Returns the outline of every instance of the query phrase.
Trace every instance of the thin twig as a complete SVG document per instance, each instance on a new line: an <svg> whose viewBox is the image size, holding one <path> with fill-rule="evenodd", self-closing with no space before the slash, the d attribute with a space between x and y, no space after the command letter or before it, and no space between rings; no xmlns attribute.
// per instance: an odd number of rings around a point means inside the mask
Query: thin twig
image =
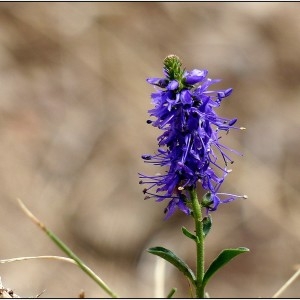
<svg viewBox="0 0 300 300"><path fill-rule="evenodd" d="M67 262L69 263L76 264L76 262L72 259L64 257L58 256L34 256L32 257L21 257L6 259L1 259L0 262L1 264L13 262L20 261L35 259L54 259Z"/></svg>
<svg viewBox="0 0 300 300"><path fill-rule="evenodd" d="M273 298L277 298L292 284L300 274L300 267L289 280L271 297Z"/></svg>
<svg viewBox="0 0 300 300"><path fill-rule="evenodd" d="M79 267L92 279L109 295L113 298L119 298L97 274L93 271L77 256L72 252L70 248L59 239L53 232L46 228L46 227L38 218L34 216L31 212L24 204L20 199L17 199L20 206L24 212L39 228L43 230L58 247L64 252L65 252L68 257L74 260Z"/></svg>
<svg viewBox="0 0 300 300"><path fill-rule="evenodd" d="M18 203L25 214L39 227L44 231L47 233L47 231L45 225L31 213L31 212L25 205L21 200L21 199L17 198L19 199L17 199Z"/></svg>

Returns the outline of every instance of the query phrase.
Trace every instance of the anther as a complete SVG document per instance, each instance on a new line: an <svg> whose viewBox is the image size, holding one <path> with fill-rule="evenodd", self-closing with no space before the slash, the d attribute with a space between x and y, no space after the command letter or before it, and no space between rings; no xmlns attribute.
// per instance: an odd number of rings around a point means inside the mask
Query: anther
<svg viewBox="0 0 300 300"><path fill-rule="evenodd" d="M142 155L142 159L147 160L151 160L152 158L152 156L150 155Z"/></svg>
<svg viewBox="0 0 300 300"><path fill-rule="evenodd" d="M233 118L235 119L230 120L228 124L230 126L234 125L237 121L237 118Z"/></svg>

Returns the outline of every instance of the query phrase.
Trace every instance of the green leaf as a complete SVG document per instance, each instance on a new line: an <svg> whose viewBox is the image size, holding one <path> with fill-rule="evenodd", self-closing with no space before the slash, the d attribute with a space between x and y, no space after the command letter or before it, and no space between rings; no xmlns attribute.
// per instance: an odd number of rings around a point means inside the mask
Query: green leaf
<svg viewBox="0 0 300 300"><path fill-rule="evenodd" d="M212 193L208 192L202 197L201 206L206 208L210 208L210 207L213 202L213 200L211 198L211 194Z"/></svg>
<svg viewBox="0 0 300 300"><path fill-rule="evenodd" d="M203 230L204 236L205 238L208 234L212 226L212 222L211 215L207 215L209 216L203 218Z"/></svg>
<svg viewBox="0 0 300 300"><path fill-rule="evenodd" d="M192 233L187 229L183 226L182 229L183 234L189 238L197 242L198 238L197 236Z"/></svg>
<svg viewBox="0 0 300 300"><path fill-rule="evenodd" d="M177 288L172 288L170 292L169 293L166 298L172 298L173 296L177 290Z"/></svg>
<svg viewBox="0 0 300 300"><path fill-rule="evenodd" d="M209 280L220 268L226 264L236 256L243 253L250 251L248 248L242 247L238 247L240 248L232 249L224 249L219 255L212 263L208 269L205 273L202 284L204 288Z"/></svg>
<svg viewBox="0 0 300 300"><path fill-rule="evenodd" d="M196 279L194 274L187 264L178 257L171 251L163 247L155 247L147 249L148 252L152 254L156 255L164 259L169 262L185 275L188 279L190 279L193 284L195 284Z"/></svg>

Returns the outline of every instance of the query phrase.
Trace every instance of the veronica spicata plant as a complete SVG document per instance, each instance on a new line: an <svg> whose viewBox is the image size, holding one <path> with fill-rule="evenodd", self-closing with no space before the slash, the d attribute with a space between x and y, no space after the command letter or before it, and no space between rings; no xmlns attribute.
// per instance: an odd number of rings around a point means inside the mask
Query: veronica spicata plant
<svg viewBox="0 0 300 300"><path fill-rule="evenodd" d="M217 79L211 79L207 77L209 71L196 69L189 71L182 68L182 63L176 55L168 55L164 61L164 78L148 78L147 81L157 89L151 96L153 107L149 112L151 119L146 122L160 129L162 133L158 138L158 148L155 154L146 154L142 156L145 162L164 167L165 171L152 176L139 174L141 184L148 185L143 191L146 199L154 199L159 202L168 201L165 211L165 218L168 219L177 209L194 218L195 226L195 234L182 227L182 232L196 243L197 256L196 269L196 276L189 266L168 249L161 247L155 247L147 250L151 253L157 255L167 260L184 273L195 289L195 298L205 298L205 286L213 274L220 268L234 257L249 250L243 247L223 250L206 271L204 269L204 240L211 227L211 220L210 211L215 211L220 204L230 202L238 198L247 198L247 196L221 192L220 189L226 177L232 171L227 167L233 163L229 155L230 152L239 153L221 143L222 139L221 132L227 133L232 129L242 130L246 128L235 126L237 118L229 119L218 116L215 111L232 92L231 88L223 90L211 90L211 85L221 81ZM206 192L201 201L198 200L196 189L199 184ZM206 214L202 217L202 208Z"/></svg>
<svg viewBox="0 0 300 300"><path fill-rule="evenodd" d="M209 212L216 211L220 204L228 203L238 198L247 198L247 196L221 192L221 187L231 170L227 167L234 163L228 154L233 153L240 154L222 143L222 132L227 133L232 129L241 130L246 128L236 126L237 118L229 119L218 116L216 112L225 98L229 97L232 92L231 88L223 90L211 90L211 85L220 81L207 78L208 71L195 69L188 71L182 69L182 65L178 57L170 54L164 61L164 78L148 78L147 81L157 89L151 96L154 107L149 112L151 119L146 122L158 128L163 132L158 138L158 148L155 154L148 154L141 156L146 162L163 167L162 172L153 176L140 174L140 184L146 184L144 191L145 199L168 202L165 209L165 219L170 218L177 209L194 219L195 228L192 232L182 226L182 233L196 244L196 272L170 250L163 247L148 248L148 252L161 257L169 262L185 275L190 283L191 295L197 298L209 297L205 290L206 284L218 270L236 256L250 250L244 247L224 249L205 271L204 264L204 242L213 224ZM31 259L53 259L75 264L93 280L97 283L100 288L112 298L118 298L117 294L60 239L26 207L22 201L18 199L19 205L29 218L68 256L66 257L48 255L44 256L19 257L8 259L0 259L0 264ZM277 298L300 274L299 268L294 275L274 294L273 298ZM10 290L3 287L0 279L0 298L15 298L19 297ZM197 191L199 185L205 192L201 200L198 200ZM173 288L167 297L171 298L177 289ZM80 298L84 297L84 293L80 293Z"/></svg>

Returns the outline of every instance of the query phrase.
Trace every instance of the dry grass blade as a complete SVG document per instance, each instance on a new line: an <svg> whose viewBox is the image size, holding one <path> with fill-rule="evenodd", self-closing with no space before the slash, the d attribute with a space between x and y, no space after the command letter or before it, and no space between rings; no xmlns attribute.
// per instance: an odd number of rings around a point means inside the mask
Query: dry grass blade
<svg viewBox="0 0 300 300"><path fill-rule="evenodd" d="M63 261L74 264L76 264L76 262L72 259L64 257L56 256L33 256L31 257L21 257L6 259L1 259L0 262L1 264L13 262L20 261L35 259L53 259Z"/></svg>
<svg viewBox="0 0 300 300"><path fill-rule="evenodd" d="M71 259L78 265L81 270L82 270L93 280L108 294L113 298L119 298L100 277L81 260L70 248L42 223L38 218L34 216L31 212L20 199L17 199L20 206L25 213L39 228L43 230L54 243Z"/></svg>
<svg viewBox="0 0 300 300"><path fill-rule="evenodd" d="M290 279L275 293L272 298L277 298L292 284L297 278L300 274L300 268L298 268L298 269Z"/></svg>

